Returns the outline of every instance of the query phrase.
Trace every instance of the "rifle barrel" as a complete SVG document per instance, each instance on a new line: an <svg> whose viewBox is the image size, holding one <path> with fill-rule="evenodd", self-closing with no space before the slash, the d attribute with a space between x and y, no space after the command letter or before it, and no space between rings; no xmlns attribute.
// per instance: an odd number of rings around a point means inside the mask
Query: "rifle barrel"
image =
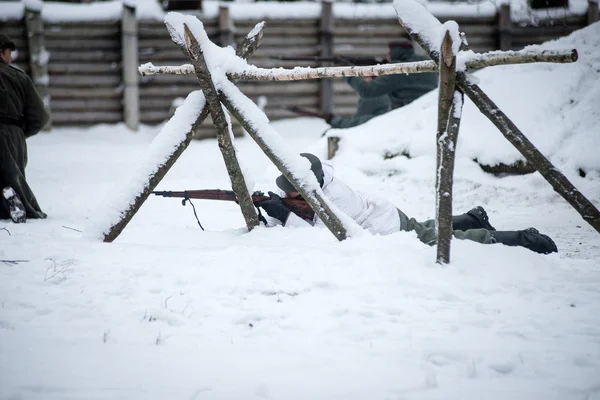
<svg viewBox="0 0 600 400"><path fill-rule="evenodd" d="M205 189L203 190L171 191L153 191L152 194L165 197L171 197L191 199L218 200L227 201L237 201L236 193L231 190L209 189ZM314 214L314 213L306 201L302 199L283 198L283 202L289 207L291 211L305 219L312 219ZM253 194L251 197L254 203L270 199L270 197L263 195Z"/></svg>

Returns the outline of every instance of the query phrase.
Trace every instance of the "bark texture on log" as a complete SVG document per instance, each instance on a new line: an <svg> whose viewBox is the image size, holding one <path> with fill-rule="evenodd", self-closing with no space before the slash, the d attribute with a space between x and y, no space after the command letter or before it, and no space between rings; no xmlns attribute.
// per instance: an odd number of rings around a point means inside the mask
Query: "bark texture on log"
<svg viewBox="0 0 600 400"><path fill-rule="evenodd" d="M483 114L487 116L490 120L515 147L540 173L561 196L578 211L585 221L600 233L600 211L536 148L514 124L481 89L478 85L470 83L468 77L463 71L457 74L457 85L475 104ZM434 60L439 60L439 52L433 48L416 32L403 21L402 17L398 14L399 22L415 42L419 44L429 55Z"/></svg>
<svg viewBox="0 0 600 400"><path fill-rule="evenodd" d="M446 264L450 262L450 253L452 234L452 207L453 177L455 149L458 131L458 124L450 125L450 119L456 122L457 118L453 118L455 95L456 73L456 59L452 50L452 40L447 30L442 43L440 64L438 108L437 141L436 206L437 255L435 260L440 264Z"/></svg>
<svg viewBox="0 0 600 400"><path fill-rule="evenodd" d="M195 69L197 78L201 88L205 95L212 119L214 125L217 130L217 136L219 147L223 156L229 176L231 180L232 188L236 195L248 230L251 230L259 224L257 213L253 203L242 171L238 161L230 132L231 126L226 119L223 109L219 100L219 95L215 88L201 48L194 36L185 23L184 26L184 33L186 42L192 63Z"/></svg>
<svg viewBox="0 0 600 400"><path fill-rule="evenodd" d="M251 57L260 45L263 35L265 23L264 21L255 25L255 26L248 35L247 34L239 45L236 50L236 56L247 59Z"/></svg>
<svg viewBox="0 0 600 400"><path fill-rule="evenodd" d="M541 62L560 63L569 63L576 62L578 58L578 54L576 49L568 49L566 50L543 50L539 51L531 50L526 50L499 52L494 52L477 54L468 60L465 64L467 70L475 70L491 66L520 64Z"/></svg>
<svg viewBox="0 0 600 400"><path fill-rule="evenodd" d="M278 69L257 68L251 70L230 72L226 75L232 80L261 81L287 81L362 76L369 76L417 73L438 72L438 66L433 60L415 62L383 64L371 66L341 66L310 68ZM578 55L575 49L555 51L548 50L536 51L515 51L502 53L494 52L471 56L463 63L468 70L475 70L493 66L541 62L562 63L569 63L577 61ZM194 74L194 68L188 64L177 66L156 66L148 64L140 67L139 71L143 76L159 74L180 75L189 75Z"/></svg>
<svg viewBox="0 0 600 400"><path fill-rule="evenodd" d="M150 175L146 185L127 210L123 212L120 221L116 224L110 227L108 231L104 236L104 242L111 242L115 240L125 228L147 199L167 173L200 130L202 124L209 114L209 108L205 106L192 126L189 132L186 133L185 138L173 151L165 163L158 165L156 170ZM262 34L262 29L254 35L258 39L250 46L248 46L248 50L240 50L239 56L246 59L251 54L259 47ZM182 50L184 54L188 55L187 49L183 46Z"/></svg>
<svg viewBox="0 0 600 400"><path fill-rule="evenodd" d="M341 241L347 238L347 232L342 222L328 206L326 200L316 191L309 192L300 185L297 178L286 167L283 160L268 146L254 126L245 119L241 110L225 96L221 95L221 101L235 118L241 123L244 128L279 170L297 190L307 202L313 210L337 239ZM260 111L257 106L256 112Z"/></svg>

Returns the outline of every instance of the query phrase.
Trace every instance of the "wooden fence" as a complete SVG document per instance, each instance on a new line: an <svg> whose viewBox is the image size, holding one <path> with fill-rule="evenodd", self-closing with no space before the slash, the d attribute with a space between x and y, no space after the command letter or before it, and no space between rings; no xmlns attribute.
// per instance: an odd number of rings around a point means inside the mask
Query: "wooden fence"
<svg viewBox="0 0 600 400"><path fill-rule="evenodd" d="M50 106L53 126L113 123L126 120L124 100L131 84L124 84L125 69L137 68L138 65L125 65L121 49L131 32L124 33L122 20L112 21L42 23L45 48L50 54L47 70L49 77L46 89L50 96ZM321 18L307 19L267 19L262 45L252 58L252 64L262 67L320 66L315 62L280 61L270 57L277 56L360 55L382 57L386 54L388 42L402 35L403 31L396 18L384 19L335 19L324 2ZM591 1L589 14L542 21L535 26L522 26L510 22L510 10L504 5L495 16L479 17L441 16L440 20L455 20L466 34L472 51L481 51L519 49L527 45L536 44L566 35L597 20L597 3ZM242 91L256 102L261 95L266 102L265 113L273 120L294 116L284 106L296 105L315 110L331 111L339 115L351 115L355 109L358 97L342 79L333 81L267 82L238 82ZM133 103L142 124L158 124L171 116L174 101L199 88L194 76L165 76L157 75L140 78L135 94L138 99ZM178 65L188 62L171 40L163 21L138 20L137 27L138 64L152 62L156 65ZM209 37L216 43L224 44L237 43L260 21L229 18L229 8L223 7L216 18L202 20ZM19 52L16 65L31 73L29 46L31 39L23 20L0 21L0 31L7 33L15 41ZM206 121L200 136L214 136L211 121Z"/></svg>

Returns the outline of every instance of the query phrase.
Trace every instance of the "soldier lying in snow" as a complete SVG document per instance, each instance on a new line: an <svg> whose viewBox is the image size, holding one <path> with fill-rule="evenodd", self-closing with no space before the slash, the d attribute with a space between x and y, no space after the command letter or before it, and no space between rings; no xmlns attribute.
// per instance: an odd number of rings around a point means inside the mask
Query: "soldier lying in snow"
<svg viewBox="0 0 600 400"><path fill-rule="evenodd" d="M417 222L414 218L410 218L389 201L364 193L355 191L334 175L333 167L328 163L322 163L315 155L308 153L300 154L311 162L311 169L328 199L341 211L348 215L359 225L372 233L385 235L400 231L414 231L421 242L433 246L436 242L435 220ZM470 240L484 244L500 243L510 246L520 246L542 254L557 252L557 247L550 237L540 233L534 228L516 231L498 231L490 224L487 214L483 208L479 206L464 214L453 217L453 236L458 239ZM316 214L312 220L303 219L290 211L281 197L269 191L269 199L254 203L280 224L287 226L325 226ZM301 196L289 181L282 175L277 178L276 183L289 199Z"/></svg>

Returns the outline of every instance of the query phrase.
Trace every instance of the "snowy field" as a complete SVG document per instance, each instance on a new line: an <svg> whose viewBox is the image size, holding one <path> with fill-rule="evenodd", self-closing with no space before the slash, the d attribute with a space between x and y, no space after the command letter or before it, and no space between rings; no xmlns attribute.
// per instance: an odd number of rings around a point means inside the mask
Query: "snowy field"
<svg viewBox="0 0 600 400"><path fill-rule="evenodd" d="M28 179L49 219L19 225L0 221L0 260L23 260L20 264L0 262L0 399L499 399L600 399L600 236L538 175L496 177L482 172L473 157L488 163L516 161L520 157L467 100L459 141L454 206L459 214L478 204L486 207L493 225L501 231L533 226L554 238L560 253L543 256L521 248L453 241L451 265L435 265L435 249L419 242L413 233L400 232L384 237L365 234L339 243L326 229L257 228L248 234L236 203L194 201L204 232L197 225L190 206L182 207L179 199L150 198L115 244L103 244L84 234L107 200L126 188L128 173L136 168L161 127L144 127L136 134L119 125L56 129L29 139ZM600 207L599 111L600 93L600 23L548 47L577 47L581 58L576 64L499 67L477 74L484 89L590 200ZM357 189L387 197L408 214L422 220L434 216L435 119L436 91L407 107L389 113L353 130L327 132L342 137L340 152L333 161L339 176ZM231 188L216 140L194 141L158 187L162 190ZM326 154L325 122L301 118L272 123L292 151L310 151L322 157ZM272 190L278 172L249 137L235 140L239 155L257 190ZM406 151L411 157L384 158L384 154Z"/></svg>

